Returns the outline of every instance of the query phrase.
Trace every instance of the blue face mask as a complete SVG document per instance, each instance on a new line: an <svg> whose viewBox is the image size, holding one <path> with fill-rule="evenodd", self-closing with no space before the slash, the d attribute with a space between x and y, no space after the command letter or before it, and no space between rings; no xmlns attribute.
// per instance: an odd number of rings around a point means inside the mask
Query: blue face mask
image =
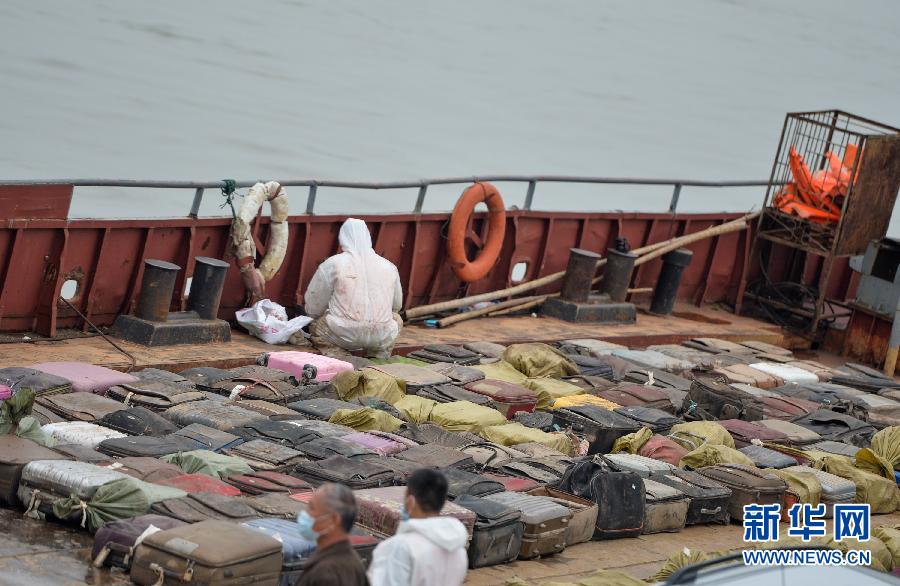
<svg viewBox="0 0 900 586"><path fill-rule="evenodd" d="M408 512L404 503L401 507L400 516L401 521L408 521L410 518L409 512Z"/></svg>
<svg viewBox="0 0 900 586"><path fill-rule="evenodd" d="M315 523L315 519L306 511L301 511L297 518L297 523L300 536L307 541L316 542L320 534L312 528Z"/></svg>

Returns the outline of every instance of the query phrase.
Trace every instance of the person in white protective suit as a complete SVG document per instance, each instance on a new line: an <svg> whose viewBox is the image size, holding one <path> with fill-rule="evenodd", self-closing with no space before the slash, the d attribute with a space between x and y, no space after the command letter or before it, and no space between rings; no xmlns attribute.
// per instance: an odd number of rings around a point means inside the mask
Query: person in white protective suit
<svg viewBox="0 0 900 586"><path fill-rule="evenodd" d="M324 354L346 354L350 351L363 350L368 357L388 358L402 326L402 319L398 313L402 306L402 289L398 271L395 265L374 251L369 231L364 221L350 217L345 221L339 231L339 253L325 260L318 268L305 292L305 309L308 316L315 318L310 329L313 344Z"/></svg>

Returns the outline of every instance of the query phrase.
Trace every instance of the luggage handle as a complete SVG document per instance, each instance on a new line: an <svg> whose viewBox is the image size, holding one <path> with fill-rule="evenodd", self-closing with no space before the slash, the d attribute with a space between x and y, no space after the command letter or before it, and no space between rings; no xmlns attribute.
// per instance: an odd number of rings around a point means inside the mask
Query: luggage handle
<svg viewBox="0 0 900 586"><path fill-rule="evenodd" d="M719 506L714 509L701 508L700 513L706 515L713 515L717 514L721 512L722 508L723 507Z"/></svg>
<svg viewBox="0 0 900 586"><path fill-rule="evenodd" d="M186 568L184 572L180 574L174 571L164 568L155 562L150 564L149 569L155 573L157 577L157 579L152 586L163 586L166 576L184 582L191 582L193 575L194 560L189 560Z"/></svg>

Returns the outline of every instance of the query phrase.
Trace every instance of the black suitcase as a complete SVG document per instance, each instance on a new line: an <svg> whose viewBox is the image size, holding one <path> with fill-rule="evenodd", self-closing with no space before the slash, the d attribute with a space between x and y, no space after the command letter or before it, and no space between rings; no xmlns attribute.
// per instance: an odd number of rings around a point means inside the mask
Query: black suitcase
<svg viewBox="0 0 900 586"><path fill-rule="evenodd" d="M360 408L359 404L352 403L340 400L325 398L317 398L298 401L290 403L286 406L296 411L311 419L328 421L335 411L342 409L346 409L355 410Z"/></svg>
<svg viewBox="0 0 900 586"><path fill-rule="evenodd" d="M614 409L615 412L635 421L642 427L648 427L656 434L667 435L674 425L685 422L683 420L665 411L656 408L637 406L626 406Z"/></svg>
<svg viewBox="0 0 900 586"><path fill-rule="evenodd" d="M449 378L456 384L463 385L482 380L486 378L485 374L481 371L475 368L458 364L441 362L428 365L428 369L443 375Z"/></svg>
<svg viewBox="0 0 900 586"><path fill-rule="evenodd" d="M296 446L298 451L311 458L319 460L324 460L338 455L350 458L355 458L375 455L375 452L366 448L359 444L345 441L337 437L323 437L305 442Z"/></svg>
<svg viewBox="0 0 900 586"><path fill-rule="evenodd" d="M783 453L758 445L748 445L737 450L742 453L752 460L754 465L759 468L772 468L779 469L797 465L796 459Z"/></svg>
<svg viewBox="0 0 900 586"><path fill-rule="evenodd" d="M565 356L576 365L581 376L592 376L601 377L612 382L615 376L613 367L601 358L576 354L568 354Z"/></svg>
<svg viewBox="0 0 900 586"><path fill-rule="evenodd" d="M152 368L146 368L140 371L130 373L140 379L147 381L160 381L178 384L188 387L195 387L194 383L183 376L183 375L164 370L150 367Z"/></svg>
<svg viewBox="0 0 900 586"><path fill-rule="evenodd" d="M155 503L151 506L151 512L180 520L186 523L196 523L211 519L235 522L240 522L258 518L259 514L255 509L247 505L242 497L232 497L214 493L191 493L184 497L166 500Z"/></svg>
<svg viewBox="0 0 900 586"><path fill-rule="evenodd" d="M240 407L213 400L201 400L172 407L164 412L164 416L177 425L184 427L194 423L199 423L215 429L225 430L255 421L267 419L264 415L247 410Z"/></svg>
<svg viewBox="0 0 900 586"><path fill-rule="evenodd" d="M454 503L476 513L476 520L472 537L468 547L469 568L477 568L513 562L518 556L521 546L524 525L521 520L521 512L500 503L477 497L465 495L456 499Z"/></svg>
<svg viewBox="0 0 900 586"><path fill-rule="evenodd" d="M448 490L447 495L451 500L464 496L480 497L491 494L503 492L505 489L502 483L484 476L453 467L442 470L448 484Z"/></svg>
<svg viewBox="0 0 900 586"><path fill-rule="evenodd" d="M480 363L481 356L476 353L458 346L454 346L443 344L433 344L424 346L421 350L415 351L409 354L409 357L431 363L452 363L462 365L471 365Z"/></svg>
<svg viewBox="0 0 900 586"><path fill-rule="evenodd" d="M539 458L523 457L502 463L499 467L499 472L507 475L530 479L542 485L555 486L560 481L571 462L569 459L561 460L556 460L549 458Z"/></svg>
<svg viewBox="0 0 900 586"><path fill-rule="evenodd" d="M177 427L160 415L143 407L130 407L106 415L96 422L100 425L130 435L162 436L177 431Z"/></svg>
<svg viewBox="0 0 900 586"><path fill-rule="evenodd" d="M598 453L603 454L610 452L615 441L620 437L640 430L641 426L634 420L609 410L593 405L585 405L553 410L553 423L563 429L571 427L572 431L585 437L589 443L588 454L594 454Z"/></svg>
<svg viewBox="0 0 900 586"><path fill-rule="evenodd" d="M409 448L395 455L396 458L416 463L424 467L435 467L439 469L456 468L471 469L475 467L475 463L471 456L458 450L438 445L422 445Z"/></svg>
<svg viewBox="0 0 900 586"><path fill-rule="evenodd" d="M425 424L405 423L396 433L401 436L412 440L422 444L434 444L457 449L463 448L467 446L486 442L483 438L469 432L451 432L435 424Z"/></svg>
<svg viewBox="0 0 900 586"><path fill-rule="evenodd" d="M244 439L228 431L224 431L217 429L198 423L193 423L171 434L179 438L184 438L194 443L195 447L190 449L203 449L218 452L236 445L244 441Z"/></svg>
<svg viewBox="0 0 900 586"><path fill-rule="evenodd" d="M479 405L495 408L495 403L490 397L467 390L459 386L452 384L442 384L423 387L416 391L415 395L442 403L461 401L467 401Z"/></svg>
<svg viewBox="0 0 900 586"><path fill-rule="evenodd" d="M731 497L731 490L723 484L692 471L677 469L671 474L653 478L657 481L677 489L686 495L690 500L686 521L686 525L715 523L728 524L730 519L728 508L729 501Z"/></svg>
<svg viewBox="0 0 900 586"><path fill-rule="evenodd" d="M324 460L304 463L297 466L292 474L308 482L315 487L327 482L334 482L344 484L354 490L394 485L395 472L388 467L380 465L377 461L365 459L352 459L341 456L333 456Z"/></svg>
<svg viewBox="0 0 900 586"><path fill-rule="evenodd" d="M261 439L278 444L296 448L301 445L322 437L318 432L282 420L265 420L250 423L246 425L228 430L232 434L245 440Z"/></svg>
<svg viewBox="0 0 900 586"><path fill-rule="evenodd" d="M178 405L199 401L205 398L202 392L191 386L181 383L170 382L156 379L158 380L140 380L133 383L112 386L106 391L106 396L122 402L127 406L137 406L160 412Z"/></svg>
<svg viewBox="0 0 900 586"><path fill-rule="evenodd" d="M683 391L689 391L692 385L691 381L677 375L658 369L645 369L635 368L627 371L623 377L623 381L641 384L651 384L656 387L667 388Z"/></svg>
<svg viewBox="0 0 900 586"><path fill-rule="evenodd" d="M175 453L197 449L197 444L188 439L170 434L164 437L140 436L133 436L103 440L98 447L98 451L115 457L140 456L159 457Z"/></svg>
<svg viewBox="0 0 900 586"><path fill-rule="evenodd" d="M579 458L567 469L557 488L562 491L590 500L598 504L599 510L593 539L600 540L639 536L643 529L645 510L645 490L642 478L635 472L623 471L601 455Z"/></svg>
<svg viewBox="0 0 900 586"><path fill-rule="evenodd" d="M527 427L547 432L555 431L553 413L545 411L537 411L531 412L519 411L514 414L513 420Z"/></svg>
<svg viewBox="0 0 900 586"><path fill-rule="evenodd" d="M53 451L60 453L72 460L104 466L112 463L113 459L110 455L101 453L90 447L77 444L60 444L53 447Z"/></svg>
<svg viewBox="0 0 900 586"><path fill-rule="evenodd" d="M212 390L212 385L233 375L229 370L211 367L199 367L183 370L179 374L200 389L208 391Z"/></svg>
<svg viewBox="0 0 900 586"><path fill-rule="evenodd" d="M876 433L876 429L870 424L848 415L827 410L818 410L809 414L800 416L792 420L793 423L815 432L819 434L823 440L828 440L847 443L861 447L866 447L870 444L872 436Z"/></svg>
<svg viewBox="0 0 900 586"><path fill-rule="evenodd" d="M685 412L698 410L708 414L717 419L741 419L747 421L757 421L764 418L764 406L756 397L738 390L728 384L710 377L700 377L691 384L688 396L685 400L684 408Z"/></svg>

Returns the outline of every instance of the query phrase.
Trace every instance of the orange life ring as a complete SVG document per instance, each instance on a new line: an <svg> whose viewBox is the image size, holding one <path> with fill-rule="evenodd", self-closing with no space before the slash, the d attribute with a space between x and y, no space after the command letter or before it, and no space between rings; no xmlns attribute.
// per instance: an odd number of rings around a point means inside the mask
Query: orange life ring
<svg viewBox="0 0 900 586"><path fill-rule="evenodd" d="M485 277L493 267L499 256L504 239L506 223L506 212L504 203L500 194L496 187L486 182L479 182L469 187L462 193L453 210L448 229L448 253L453 271L459 279L465 282L471 282ZM475 259L470 261L467 256L465 244L469 224L477 204L484 202L489 210L487 238L482 249Z"/></svg>

